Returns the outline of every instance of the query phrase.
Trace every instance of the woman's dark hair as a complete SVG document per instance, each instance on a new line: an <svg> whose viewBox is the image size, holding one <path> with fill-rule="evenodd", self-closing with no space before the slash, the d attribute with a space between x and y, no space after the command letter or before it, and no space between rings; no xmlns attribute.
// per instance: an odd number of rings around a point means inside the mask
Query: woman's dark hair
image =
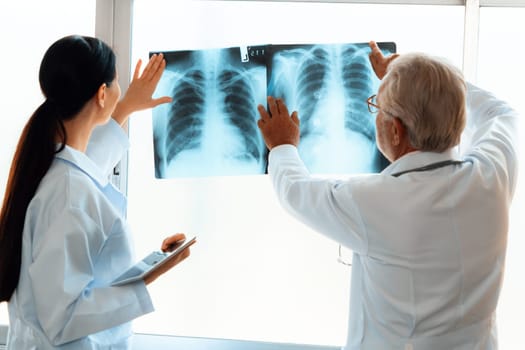
<svg viewBox="0 0 525 350"><path fill-rule="evenodd" d="M21 263L23 227L27 209L42 179L50 167L56 153L62 150L68 141L63 122L74 118L88 101L92 98L103 83L109 86L116 76L116 62L115 54L109 46L97 38L73 35L60 39L50 46L46 52L41 63L39 74L40 87L46 100L35 111L25 126L18 143L11 166L0 216L0 301L9 301L18 284Z"/></svg>

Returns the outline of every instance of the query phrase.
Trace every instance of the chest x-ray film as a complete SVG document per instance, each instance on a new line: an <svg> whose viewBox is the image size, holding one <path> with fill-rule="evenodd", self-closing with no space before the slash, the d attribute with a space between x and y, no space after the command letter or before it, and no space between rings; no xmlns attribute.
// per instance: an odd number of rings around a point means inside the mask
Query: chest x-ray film
<svg viewBox="0 0 525 350"><path fill-rule="evenodd" d="M232 48L186 51L164 52L167 65L157 89L158 95L167 95L173 98L172 103L154 109L153 118L155 165L156 177L161 178L264 174L266 166L266 151L264 143L257 126L258 114L256 106L266 102L267 74L267 66L263 50L258 56L258 48L247 48L236 47Z"/></svg>
<svg viewBox="0 0 525 350"><path fill-rule="evenodd" d="M315 174L345 174L379 172L387 165L387 160L378 152L375 141L375 117L368 112L366 99L377 92L379 81L372 70L368 57L370 50L367 42L344 44L268 45L202 50L164 52L167 66L157 90L157 95L167 95L173 97L173 102L153 109L153 125L156 178L163 178L266 174L268 153L257 125L258 115L257 104L266 105L266 96L282 97L290 111L297 110L301 124L300 155L308 169ZM378 43L385 55L395 53L395 43Z"/></svg>

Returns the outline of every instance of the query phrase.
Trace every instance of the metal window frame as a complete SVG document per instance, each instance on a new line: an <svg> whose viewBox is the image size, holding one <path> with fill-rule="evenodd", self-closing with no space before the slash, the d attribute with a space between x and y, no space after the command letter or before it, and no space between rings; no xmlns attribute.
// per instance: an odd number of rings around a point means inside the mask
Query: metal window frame
<svg viewBox="0 0 525 350"><path fill-rule="evenodd" d="M8 326L6 325L0 325L0 350L1 350L5 349L4 345L6 345L7 341Z"/></svg>
<svg viewBox="0 0 525 350"><path fill-rule="evenodd" d="M118 63L117 68L121 90L123 95L125 93L131 80L131 54L132 32L133 8L133 0L96 0L95 36L103 40L112 47L117 57ZM127 179L128 155L127 153L113 170L112 183L124 193L127 193ZM128 131L128 124L123 127Z"/></svg>

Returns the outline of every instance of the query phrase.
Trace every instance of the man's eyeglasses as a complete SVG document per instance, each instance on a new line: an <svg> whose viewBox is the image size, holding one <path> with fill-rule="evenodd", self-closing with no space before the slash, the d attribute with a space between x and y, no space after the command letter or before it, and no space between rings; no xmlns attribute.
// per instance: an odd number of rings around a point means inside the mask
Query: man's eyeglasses
<svg viewBox="0 0 525 350"><path fill-rule="evenodd" d="M368 108L369 112L374 114L379 112L380 108L376 101L377 101L377 95L374 94L367 99Z"/></svg>

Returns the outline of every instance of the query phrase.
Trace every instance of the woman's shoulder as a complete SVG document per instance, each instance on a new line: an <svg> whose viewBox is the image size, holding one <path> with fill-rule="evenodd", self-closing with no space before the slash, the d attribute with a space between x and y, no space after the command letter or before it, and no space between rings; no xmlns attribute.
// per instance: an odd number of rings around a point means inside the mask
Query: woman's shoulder
<svg viewBox="0 0 525 350"><path fill-rule="evenodd" d="M108 235L117 221L123 220L102 192L88 175L79 170L66 164L59 164L55 162L41 182L39 187L28 208L28 222L31 227L46 227L54 224L52 222L76 223L82 226L97 227L97 231L104 235Z"/></svg>
<svg viewBox="0 0 525 350"><path fill-rule="evenodd" d="M84 196L92 192L97 188L96 184L90 179L90 177L79 169L72 166L64 162L56 161L55 160L47 173L42 180L38 190L40 192L68 196L75 196L73 195Z"/></svg>
<svg viewBox="0 0 525 350"><path fill-rule="evenodd" d="M34 199L51 207L62 207L63 209L80 210L91 216L92 211L97 216L109 211L110 205L97 185L88 175L78 168L70 166L66 163L60 162L54 162L47 174L43 178L35 195Z"/></svg>

